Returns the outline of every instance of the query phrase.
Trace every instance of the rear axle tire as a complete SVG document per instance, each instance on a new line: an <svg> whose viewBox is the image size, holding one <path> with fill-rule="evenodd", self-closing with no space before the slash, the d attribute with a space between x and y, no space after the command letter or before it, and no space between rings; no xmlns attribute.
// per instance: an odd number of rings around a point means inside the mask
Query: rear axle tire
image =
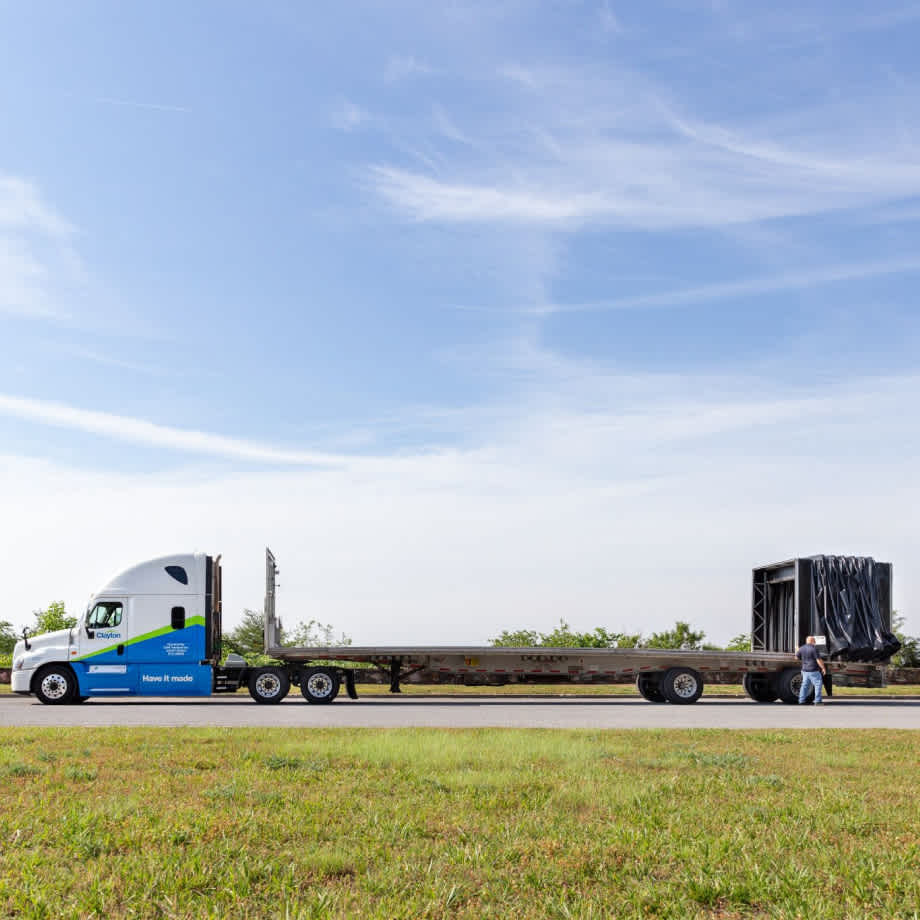
<svg viewBox="0 0 920 920"><path fill-rule="evenodd" d="M290 680L287 673L284 669L276 667L263 667L253 669L249 675L248 686L250 695L259 704L271 704L280 703L286 696L290 688Z"/></svg>
<svg viewBox="0 0 920 920"><path fill-rule="evenodd" d="M674 667L667 670L662 677L659 686L660 691L666 700L673 704L691 704L696 702L702 694L703 688L702 676L692 668L686 667Z"/></svg>
<svg viewBox="0 0 920 920"><path fill-rule="evenodd" d="M802 671L797 668L787 668L778 677L776 685L779 697L785 704L794 705L799 703L799 694L802 683ZM814 697L814 690L810 686L805 702L811 702Z"/></svg>
<svg viewBox="0 0 920 920"><path fill-rule="evenodd" d="M664 704L666 700L659 687L659 679L657 675L644 674L638 676L636 680L636 687L640 695L646 700L650 702Z"/></svg>
<svg viewBox="0 0 920 920"><path fill-rule="evenodd" d="M337 696L340 686L340 676L337 670L325 667L306 668L301 674L300 685L301 693L308 702L314 704L324 704L331 703Z"/></svg>
<svg viewBox="0 0 920 920"><path fill-rule="evenodd" d="M779 695L769 674L760 674L746 673L743 677L743 687L747 695L753 700L759 703L771 703L777 700Z"/></svg>

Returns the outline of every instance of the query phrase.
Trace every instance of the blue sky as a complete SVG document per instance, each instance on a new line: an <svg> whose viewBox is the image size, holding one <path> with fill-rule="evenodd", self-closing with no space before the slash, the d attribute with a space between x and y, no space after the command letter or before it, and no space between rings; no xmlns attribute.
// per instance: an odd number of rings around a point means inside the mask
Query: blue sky
<svg viewBox="0 0 920 920"><path fill-rule="evenodd" d="M505 626L550 627L561 616L580 627L657 628L688 617L718 640L746 629L751 567L817 552L869 554L895 563L896 601L917 629L918 481L920 137L920 4L469 2L448 3L0 4L0 506L7 523L0 549L16 584L8 618L20 622L56 596L75 609L106 575L150 555L193 548L226 554L229 619L260 602L260 547L271 544L288 572L287 617L329 620L359 641L483 641Z"/></svg>

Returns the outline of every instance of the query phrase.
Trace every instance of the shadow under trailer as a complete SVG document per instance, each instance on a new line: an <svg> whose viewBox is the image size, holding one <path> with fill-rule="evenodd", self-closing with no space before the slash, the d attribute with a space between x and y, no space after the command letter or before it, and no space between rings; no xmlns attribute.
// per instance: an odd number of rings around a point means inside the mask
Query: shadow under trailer
<svg viewBox="0 0 920 920"><path fill-rule="evenodd" d="M221 664L221 557L187 553L150 560L122 572L92 596L81 622L70 629L23 639L14 646L11 689L18 694L33 694L44 704L79 704L92 697L133 696L202 697L246 688L257 703L280 703L295 685L310 704L332 703L343 685L351 698L357 699L354 665L368 663L389 671L390 691L399 692L401 679L423 670L440 679L470 683L555 682L592 683L634 680L641 696L653 703L689 704L699 700L707 680L740 678L749 697L758 702L796 702L802 677L794 652L807 635L816 635L826 657L828 693L834 680L857 686L884 686L887 660L900 646L891 633L891 565L863 557L817 556L754 569L750 651L709 651L632 648L463 647L457 646L292 647L283 645L275 605L277 567L273 554L267 549L263 649L278 664L255 666L232 654Z"/></svg>

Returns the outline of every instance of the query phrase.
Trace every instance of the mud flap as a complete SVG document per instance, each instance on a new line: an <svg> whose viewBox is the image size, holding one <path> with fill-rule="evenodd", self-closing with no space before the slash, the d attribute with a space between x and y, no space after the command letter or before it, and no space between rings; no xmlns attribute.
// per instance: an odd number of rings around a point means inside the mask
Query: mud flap
<svg viewBox="0 0 920 920"><path fill-rule="evenodd" d="M349 698L355 700L359 698L356 689L354 671L348 670L344 672L344 676L347 694Z"/></svg>
<svg viewBox="0 0 920 920"><path fill-rule="evenodd" d="M831 698L833 694L833 682L832 673L826 672L823 676L822 680L824 691L824 695Z"/></svg>

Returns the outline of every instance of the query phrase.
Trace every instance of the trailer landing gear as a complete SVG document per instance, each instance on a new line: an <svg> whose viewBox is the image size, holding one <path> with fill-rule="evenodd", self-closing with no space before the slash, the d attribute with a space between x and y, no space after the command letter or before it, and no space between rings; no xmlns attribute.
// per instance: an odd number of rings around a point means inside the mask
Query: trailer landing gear
<svg viewBox="0 0 920 920"><path fill-rule="evenodd" d="M354 700L358 699L358 694L356 688L355 676L354 671L346 670L344 673L346 691L349 698Z"/></svg>

